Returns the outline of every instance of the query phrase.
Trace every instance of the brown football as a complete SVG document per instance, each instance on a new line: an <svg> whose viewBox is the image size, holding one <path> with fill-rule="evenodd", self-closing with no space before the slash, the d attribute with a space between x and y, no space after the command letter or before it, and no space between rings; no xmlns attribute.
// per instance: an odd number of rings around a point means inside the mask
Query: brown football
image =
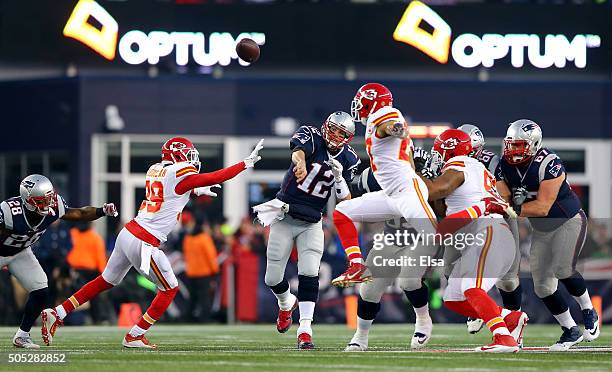
<svg viewBox="0 0 612 372"><path fill-rule="evenodd" d="M260 48L254 40L248 38L244 38L237 43L236 48L237 55L243 60L250 63L257 61L260 55Z"/></svg>

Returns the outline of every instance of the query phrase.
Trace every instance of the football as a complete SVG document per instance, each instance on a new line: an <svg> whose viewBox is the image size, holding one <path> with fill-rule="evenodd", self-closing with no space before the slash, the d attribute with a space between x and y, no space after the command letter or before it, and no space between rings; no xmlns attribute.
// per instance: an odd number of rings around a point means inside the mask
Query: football
<svg viewBox="0 0 612 372"><path fill-rule="evenodd" d="M248 38L244 38L237 43L236 47L236 51L239 57L243 60L250 63L257 61L260 55L260 48L254 40Z"/></svg>

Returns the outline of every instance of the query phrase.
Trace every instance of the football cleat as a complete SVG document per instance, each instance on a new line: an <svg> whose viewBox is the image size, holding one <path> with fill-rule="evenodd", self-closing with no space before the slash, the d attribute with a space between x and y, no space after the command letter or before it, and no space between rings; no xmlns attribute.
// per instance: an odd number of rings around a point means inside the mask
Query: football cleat
<svg viewBox="0 0 612 372"><path fill-rule="evenodd" d="M476 334L477 333L482 329L484 325L484 321L481 319L468 317L466 322L468 333L472 334Z"/></svg>
<svg viewBox="0 0 612 372"><path fill-rule="evenodd" d="M16 336L13 339L13 345L18 348L31 349L38 349L41 347L40 346L34 343L32 339L29 335L27 337L14 335Z"/></svg>
<svg viewBox="0 0 612 372"><path fill-rule="evenodd" d="M144 334L139 336L133 336L128 333L124 338L122 342L122 345L127 348L133 348L152 349L156 349L158 345L150 343L148 339L146 338Z"/></svg>
<svg viewBox="0 0 612 372"><path fill-rule="evenodd" d="M350 343L345 347L344 352L364 352L368 350L368 348L367 344L365 345L351 341L351 343Z"/></svg>
<svg viewBox="0 0 612 372"><path fill-rule="evenodd" d="M549 349L549 351L567 351L573 346L583 341L583 336L578 326L575 326L570 328L562 327L563 332L559 340L553 345Z"/></svg>
<svg viewBox="0 0 612 372"><path fill-rule="evenodd" d="M41 313L41 318L42 324L41 329L41 333L43 341L47 346L51 345L54 336L56 332L58 327L64 325L63 321L57 316L55 309L46 308Z"/></svg>
<svg viewBox="0 0 612 372"><path fill-rule="evenodd" d="M508 335L497 334L493 336L493 342L488 345L476 348L475 350L480 352L503 353L517 353L520 349L517 343L513 337Z"/></svg>
<svg viewBox="0 0 612 372"><path fill-rule="evenodd" d="M312 341L312 337L310 334L306 333L302 333L298 335L298 339L297 348L300 350L311 350L315 348L315 346Z"/></svg>
<svg viewBox="0 0 612 372"><path fill-rule="evenodd" d="M515 340L521 349L523 346L523 335L524 329L529 319L526 313L519 311L512 311L503 319L506 325L512 336Z"/></svg>
<svg viewBox="0 0 612 372"><path fill-rule="evenodd" d="M411 349L420 349L425 348L430 339L430 336L423 333L417 332L415 332L412 338L411 343Z"/></svg>
<svg viewBox="0 0 612 372"><path fill-rule="evenodd" d="M582 311L583 318L584 324L584 328L583 337L585 341L590 342L595 340L599 337L600 333L599 320L597 312L593 309L586 309Z"/></svg>
<svg viewBox="0 0 612 372"><path fill-rule="evenodd" d="M292 315L293 311L298 307L298 301L296 297L294 303L290 310L285 310L279 309L276 325L277 325L277 330L279 333L283 333L287 332L290 328L293 322Z"/></svg>
<svg viewBox="0 0 612 372"><path fill-rule="evenodd" d="M371 274L367 266L361 263L351 263L345 272L336 278L331 281L332 285L342 288L350 287L358 283L366 282L371 280Z"/></svg>

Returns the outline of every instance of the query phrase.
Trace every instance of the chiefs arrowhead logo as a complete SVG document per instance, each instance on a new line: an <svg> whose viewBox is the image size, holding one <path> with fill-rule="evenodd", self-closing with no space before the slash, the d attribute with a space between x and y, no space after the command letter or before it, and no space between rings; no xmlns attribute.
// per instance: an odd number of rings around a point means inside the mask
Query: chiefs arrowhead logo
<svg viewBox="0 0 612 372"><path fill-rule="evenodd" d="M187 147L184 143L180 142L174 142L170 144L170 150L173 151L181 150Z"/></svg>
<svg viewBox="0 0 612 372"><path fill-rule="evenodd" d="M460 141L456 138L449 138L445 140L440 146L443 150L449 150L454 149L458 146L459 142Z"/></svg>

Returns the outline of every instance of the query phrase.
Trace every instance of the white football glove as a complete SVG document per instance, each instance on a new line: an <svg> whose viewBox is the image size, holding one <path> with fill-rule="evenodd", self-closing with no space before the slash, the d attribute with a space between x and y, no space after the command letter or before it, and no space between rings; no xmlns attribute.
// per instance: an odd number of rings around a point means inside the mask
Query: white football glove
<svg viewBox="0 0 612 372"><path fill-rule="evenodd" d="M117 208L114 203L105 203L102 207L102 209L106 216L115 217L119 216L118 215L118 213Z"/></svg>
<svg viewBox="0 0 612 372"><path fill-rule="evenodd" d="M264 139L261 139L257 144L252 152L248 157L244 159L244 162L246 166L246 168L250 168L254 167L254 164L260 160L261 160L261 156L257 155L262 148L263 150L263 145Z"/></svg>
<svg viewBox="0 0 612 372"><path fill-rule="evenodd" d="M337 160L335 159L331 159L331 170L333 174L336 181L337 182L341 182L343 178L342 175L343 171L343 167L341 163Z"/></svg>
<svg viewBox="0 0 612 372"><path fill-rule="evenodd" d="M218 195L217 193L212 190L212 188L221 188L221 184L217 184L209 186L195 188L193 189L193 193L197 196L202 196L204 195L213 197L217 197Z"/></svg>

